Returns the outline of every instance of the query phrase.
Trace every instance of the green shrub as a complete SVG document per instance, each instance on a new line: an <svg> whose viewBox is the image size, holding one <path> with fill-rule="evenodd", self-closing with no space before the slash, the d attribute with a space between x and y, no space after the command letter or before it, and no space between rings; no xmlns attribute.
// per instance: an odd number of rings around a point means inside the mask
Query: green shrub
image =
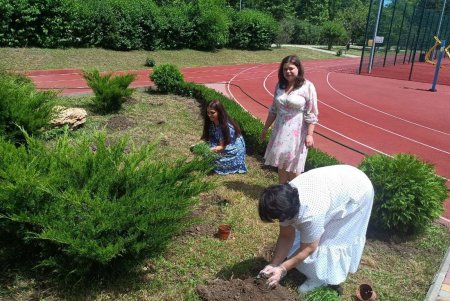
<svg viewBox="0 0 450 301"><path fill-rule="evenodd" d="M296 19L294 22L294 33L292 36L292 44L303 44L318 45L321 40L321 27L317 25L311 23L305 20L300 20Z"/></svg>
<svg viewBox="0 0 450 301"><path fill-rule="evenodd" d="M333 165L342 164L336 158L329 155L321 151L316 148L312 148L308 150L308 153L305 165L305 171L316 168Z"/></svg>
<svg viewBox="0 0 450 301"><path fill-rule="evenodd" d="M271 44L275 42L278 32L278 23L270 15L257 11L249 9L245 9L233 15L233 20L230 29L230 40L229 45L234 48L243 49L249 49L253 50L266 49L270 48Z"/></svg>
<svg viewBox="0 0 450 301"><path fill-rule="evenodd" d="M154 68L152 75L150 73L150 78L156 85L159 91L164 93L169 92L174 90L179 83L184 81L183 75L175 65L171 64L162 64Z"/></svg>
<svg viewBox="0 0 450 301"><path fill-rule="evenodd" d="M37 91L29 79L21 75L9 74L0 72L0 135L4 135L13 142L20 142L24 141L24 137L18 126L22 127L31 134L38 135L48 126L51 116L51 111L56 99L56 94L53 92L41 92Z"/></svg>
<svg viewBox="0 0 450 301"><path fill-rule="evenodd" d="M0 213L3 218L2 226L15 233L24 241L24 249L32 246L41 248L41 266L50 265L78 276L99 267L104 267L122 259L135 259L142 255L153 256L164 250L171 238L182 230L187 222L186 216L195 201L195 196L211 187L211 182L204 181L204 175L212 169L213 163L200 157L187 157L174 161L160 159L152 160L156 144L131 151L125 139L115 143L107 142L104 134L93 139L84 137L76 141L70 141L67 136L60 137L51 148L44 146L42 142L28 137L28 148L22 147L17 148L0 138Z"/></svg>
<svg viewBox="0 0 450 301"><path fill-rule="evenodd" d="M72 34L74 38L74 45L86 47L100 47L119 50L143 49L152 50L156 49L158 44L157 23L160 16L160 10L156 4L150 0L143 1L143 0L130 1L120 0L94 0L84 1L74 0L76 4L74 11L76 18L74 22L74 29Z"/></svg>
<svg viewBox="0 0 450 301"><path fill-rule="evenodd" d="M295 24L296 20L291 18L284 18L286 19L282 19L279 23L279 31L278 31L276 39L276 43L278 47L282 44L287 44L291 43L292 38L295 34Z"/></svg>
<svg viewBox="0 0 450 301"><path fill-rule="evenodd" d="M322 37L324 41L326 41L327 46L328 50L331 50L332 46L347 39L347 33L345 29L342 24L336 21L328 21L323 24L322 29Z"/></svg>
<svg viewBox="0 0 450 301"><path fill-rule="evenodd" d="M192 42L192 48L204 50L215 50L223 47L228 44L230 22L227 9L225 7L225 1L209 0L195 0L190 14L194 24L194 34L195 38Z"/></svg>
<svg viewBox="0 0 450 301"><path fill-rule="evenodd" d="M161 7L161 13L157 21L158 22L156 30L158 34L159 39L158 49L179 49L192 47L195 33L194 30L195 25L193 21L190 17L191 5L190 3L181 2L174 5L165 5Z"/></svg>
<svg viewBox="0 0 450 301"><path fill-rule="evenodd" d="M147 57L146 59L145 66L152 67L156 66L155 65L155 61L154 58L150 57Z"/></svg>
<svg viewBox="0 0 450 301"><path fill-rule="evenodd" d="M305 295L305 301L339 301L342 299L338 296L337 292L329 288L324 287L320 287L309 292Z"/></svg>
<svg viewBox="0 0 450 301"><path fill-rule="evenodd" d="M443 211L443 202L447 197L447 191L444 179L436 175L434 168L431 164L422 162L415 156L408 154L398 154L392 158L378 154L366 157L360 165L360 169L366 173L373 183L375 190L375 198L370 222L371 226L385 230L389 230L401 234L405 234L416 233L438 218Z"/></svg>
<svg viewBox="0 0 450 301"><path fill-rule="evenodd" d="M343 52L343 50L342 49L338 49L336 52L336 56L342 56Z"/></svg>
<svg viewBox="0 0 450 301"><path fill-rule="evenodd" d="M112 74L100 75L99 70L93 70L91 71L83 71L83 76L86 80L89 87L94 91L93 106L94 110L101 113L115 112L121 109L121 107L126 98L133 93L133 89L129 88L128 87L132 81L136 78L135 74L118 75L113 77Z"/></svg>

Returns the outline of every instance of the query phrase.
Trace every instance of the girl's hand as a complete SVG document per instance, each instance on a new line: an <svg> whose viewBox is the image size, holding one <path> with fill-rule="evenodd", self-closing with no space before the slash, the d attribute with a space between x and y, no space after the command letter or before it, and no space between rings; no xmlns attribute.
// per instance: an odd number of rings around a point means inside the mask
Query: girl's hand
<svg viewBox="0 0 450 301"><path fill-rule="evenodd" d="M312 135L309 134L306 136L305 143L308 148L310 148L314 146L314 140Z"/></svg>

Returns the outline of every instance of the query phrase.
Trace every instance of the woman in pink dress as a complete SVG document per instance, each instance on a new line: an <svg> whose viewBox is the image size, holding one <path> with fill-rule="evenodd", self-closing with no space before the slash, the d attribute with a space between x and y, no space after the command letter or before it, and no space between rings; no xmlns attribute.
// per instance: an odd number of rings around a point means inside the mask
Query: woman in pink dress
<svg viewBox="0 0 450 301"><path fill-rule="evenodd" d="M313 147L314 143L313 135L315 125L318 121L317 94L314 85L309 81L304 78L304 69L298 57L293 55L284 58L281 62L278 72L278 83L275 90L272 107L271 105L261 136L263 142L266 138L267 131L273 123L272 133L264 156L266 165L270 165L278 168L279 182L280 184L288 182L304 171L308 147Z"/></svg>

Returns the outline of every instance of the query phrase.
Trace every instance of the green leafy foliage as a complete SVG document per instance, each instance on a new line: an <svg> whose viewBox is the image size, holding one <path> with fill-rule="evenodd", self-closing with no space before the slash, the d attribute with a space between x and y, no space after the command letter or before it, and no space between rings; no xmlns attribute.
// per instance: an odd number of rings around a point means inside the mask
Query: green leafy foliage
<svg viewBox="0 0 450 301"><path fill-rule="evenodd" d="M316 168L333 165L342 164L336 158L329 155L315 148L312 148L308 150L308 152L307 159L305 165L305 171Z"/></svg>
<svg viewBox="0 0 450 301"><path fill-rule="evenodd" d="M146 59L145 66L152 67L156 66L155 65L155 59L151 57L147 57Z"/></svg>
<svg viewBox="0 0 450 301"><path fill-rule="evenodd" d="M157 47L161 49L179 49L192 47L195 32L194 31L195 24L191 18L190 19L192 6L190 3L181 2L174 5L165 5L161 7L161 13L158 19L157 28L156 28L159 38Z"/></svg>
<svg viewBox="0 0 450 301"><path fill-rule="evenodd" d="M194 0L191 12L191 18L194 24L194 36L196 37L192 46L194 49L215 50L223 47L228 44L230 20L228 14L228 12L225 8L225 2L220 0Z"/></svg>
<svg viewBox="0 0 450 301"><path fill-rule="evenodd" d="M342 24L336 21L328 21L323 24L322 31L322 36L324 40L325 40L327 44L328 50L331 50L332 46L337 43L341 42L347 39L347 33L345 29Z"/></svg>
<svg viewBox="0 0 450 301"><path fill-rule="evenodd" d="M151 160L156 144L130 151L125 139L115 143L106 142L105 135L99 135L93 139L85 137L76 141L69 140L67 136L60 137L51 148L46 148L42 142L28 137L28 148L15 146L1 139L0 148L0 214L3 218L2 226L16 233L23 242L42 249L41 266L52 265L80 276L98 266L106 266L120 259L138 258L142 254L152 256L163 250L172 237L182 229L186 222L185 216L195 201L195 196L209 188L211 184L203 180L204 174L212 169L213 163L198 156L181 158L175 161ZM69 266L58 266L62 263Z"/></svg>
<svg viewBox="0 0 450 301"><path fill-rule="evenodd" d="M127 88L136 77L135 74L118 75L113 77L112 74L100 75L99 70L93 70L91 71L83 71L83 76L86 80L89 87L94 91L93 106L94 110L100 113L104 113L115 112L121 109L123 102L125 102L126 98L133 93L133 89Z"/></svg>
<svg viewBox="0 0 450 301"><path fill-rule="evenodd" d="M229 45L234 48L243 49L248 49L257 50L270 48L271 44L275 42L278 32L278 23L269 15L255 10L245 9L233 15L233 21L230 30L230 40Z"/></svg>
<svg viewBox="0 0 450 301"><path fill-rule="evenodd" d="M304 20L295 20L294 25L295 31L294 29L295 34L292 37L292 43L297 44L310 44L315 45L321 43L321 26L313 24L308 21Z"/></svg>
<svg viewBox="0 0 450 301"><path fill-rule="evenodd" d="M179 69L175 65L171 64L162 64L154 68L152 75L150 73L150 79L156 84L159 91L164 93L167 92L172 91L176 88L178 84L184 81L183 76Z"/></svg>
<svg viewBox="0 0 450 301"><path fill-rule="evenodd" d="M320 287L309 292L305 295L305 301L339 301L342 299L338 296L337 292L329 288L324 287Z"/></svg>
<svg viewBox="0 0 450 301"><path fill-rule="evenodd" d="M343 50L342 49L338 49L336 52L336 56L342 56L343 52Z"/></svg>
<svg viewBox="0 0 450 301"><path fill-rule="evenodd" d="M203 141L191 146L191 148L190 149L193 154L201 156L207 159L209 159L213 160L218 158L218 154L212 151L208 143L204 141Z"/></svg>
<svg viewBox="0 0 450 301"><path fill-rule="evenodd" d="M0 135L4 135L13 142L24 142L24 137L18 126L22 127L31 134L36 135L40 134L49 124L51 114L51 110L57 95L53 92L41 92L37 91L29 79L22 75L18 75L5 73L0 73Z"/></svg>
<svg viewBox="0 0 450 301"><path fill-rule="evenodd" d="M401 234L408 234L417 233L436 219L443 211L443 202L447 197L447 191L444 179L436 175L434 168L431 164L420 161L417 157L409 154L399 154L391 158L383 155L377 154L366 157L360 165L360 169L366 173L373 183L375 190L375 197L370 224L371 226L385 230L389 230Z"/></svg>

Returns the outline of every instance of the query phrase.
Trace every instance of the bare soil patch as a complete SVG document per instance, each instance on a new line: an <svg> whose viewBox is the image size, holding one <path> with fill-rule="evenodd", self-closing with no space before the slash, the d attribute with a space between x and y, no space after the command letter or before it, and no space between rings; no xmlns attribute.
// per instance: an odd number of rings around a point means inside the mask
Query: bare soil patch
<svg viewBox="0 0 450 301"><path fill-rule="evenodd" d="M126 130L135 126L136 126L135 122L122 115L116 115L111 118L111 119L107 121L106 126L107 129L114 131L120 130L121 131Z"/></svg>
<svg viewBox="0 0 450 301"><path fill-rule="evenodd" d="M279 285L273 289L266 289L265 285L260 279L252 278L248 278L243 280L239 279L234 279L227 281L228 280L217 279L210 282L206 285L199 285L196 289L197 293L202 300L207 301L224 301L226 300L253 301L257 300L262 301L275 301L279 300L288 301L300 300L295 294L291 292L285 287Z"/></svg>

